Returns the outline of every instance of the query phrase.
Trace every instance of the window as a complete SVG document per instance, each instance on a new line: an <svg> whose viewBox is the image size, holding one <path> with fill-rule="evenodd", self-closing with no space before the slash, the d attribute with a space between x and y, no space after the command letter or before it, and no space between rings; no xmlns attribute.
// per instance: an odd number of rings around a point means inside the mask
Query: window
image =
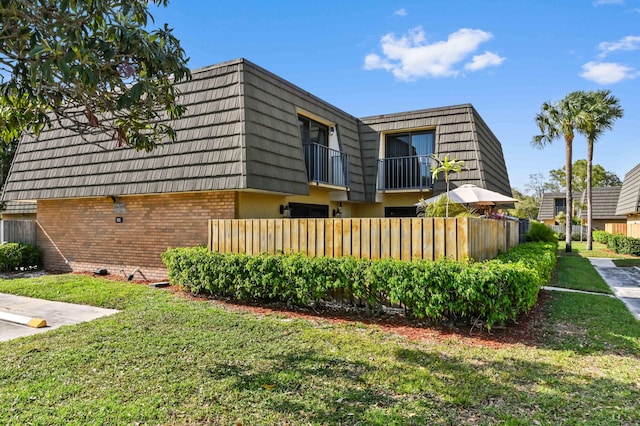
<svg viewBox="0 0 640 426"><path fill-rule="evenodd" d="M303 147L305 155L305 161L307 168L309 182L329 182L329 173L328 126L303 116L298 115L298 118Z"/></svg>
<svg viewBox="0 0 640 426"><path fill-rule="evenodd" d="M435 131L420 131L388 134L385 138L385 158L382 162L382 168L384 179L380 182L383 189L394 189L427 188L431 186L430 157L434 151L435 143Z"/></svg>
<svg viewBox="0 0 640 426"><path fill-rule="evenodd" d="M311 144L313 143L328 147L328 126L303 116L298 115L298 120L303 144Z"/></svg>
<svg viewBox="0 0 640 426"><path fill-rule="evenodd" d="M385 207L385 217L416 217L416 206L412 207Z"/></svg>
<svg viewBox="0 0 640 426"><path fill-rule="evenodd" d="M415 132L388 134L385 139L385 158L392 158L412 156L430 156L434 151L434 142L435 136L434 131L420 131Z"/></svg>
<svg viewBox="0 0 640 426"><path fill-rule="evenodd" d="M323 205L300 203L288 203L289 207L291 210L291 218L329 218L329 205Z"/></svg>
<svg viewBox="0 0 640 426"><path fill-rule="evenodd" d="M561 211L562 212L566 213L566 198L555 198L554 201L554 217L558 215Z"/></svg>

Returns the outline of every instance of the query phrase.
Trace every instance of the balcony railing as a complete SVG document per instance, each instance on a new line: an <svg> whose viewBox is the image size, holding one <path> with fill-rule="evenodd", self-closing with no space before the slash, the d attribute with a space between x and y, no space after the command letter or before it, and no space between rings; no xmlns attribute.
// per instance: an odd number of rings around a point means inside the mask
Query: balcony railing
<svg viewBox="0 0 640 426"><path fill-rule="evenodd" d="M303 144L308 177L309 182L321 183L348 188L350 184L349 181L349 169L350 163L348 154L335 150L319 144L312 143L310 144Z"/></svg>
<svg viewBox="0 0 640 426"><path fill-rule="evenodd" d="M380 159L378 163L378 175L377 190L383 190L416 189L431 189L433 186L430 167L431 165L431 158L427 155L399 157Z"/></svg>

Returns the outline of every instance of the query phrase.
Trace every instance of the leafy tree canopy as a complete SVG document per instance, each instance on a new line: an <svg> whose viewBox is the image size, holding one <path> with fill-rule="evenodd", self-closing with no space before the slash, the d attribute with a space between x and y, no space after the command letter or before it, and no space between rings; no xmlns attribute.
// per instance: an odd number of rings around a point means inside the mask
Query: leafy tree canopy
<svg viewBox="0 0 640 426"><path fill-rule="evenodd" d="M536 198L536 196L527 195L522 193L515 188L512 188L512 196L521 201L515 204L515 208L508 210L509 214L516 217L524 219L536 219L538 215L540 203L540 199Z"/></svg>
<svg viewBox="0 0 640 426"><path fill-rule="evenodd" d="M38 133L53 122L84 135L108 132L119 146L126 145L149 151L161 140L175 140L175 131L166 120L180 117L186 109L177 102L177 93L173 83L190 77L184 50L167 25L152 31L146 29L148 22L154 20L149 10L149 3L165 7L169 0L0 0L0 135L6 142L16 139L23 130Z"/></svg>
<svg viewBox="0 0 640 426"><path fill-rule="evenodd" d="M605 170L603 166L597 164L592 167L592 187L603 187L622 186L622 181L615 173ZM574 191L579 192L585 191L587 186L587 160L581 159L574 162L572 168L572 186ZM549 189L556 188L560 191L564 191L565 187L564 183L566 179L566 174L565 167L554 169L549 172L550 181L548 187Z"/></svg>

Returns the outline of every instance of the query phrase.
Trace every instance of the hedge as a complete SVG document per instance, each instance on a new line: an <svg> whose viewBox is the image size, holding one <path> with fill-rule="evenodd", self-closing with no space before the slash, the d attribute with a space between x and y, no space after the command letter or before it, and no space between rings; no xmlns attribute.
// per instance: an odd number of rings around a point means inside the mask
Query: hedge
<svg viewBox="0 0 640 426"><path fill-rule="evenodd" d="M41 266L41 254L37 248L26 244L13 242L11 243L0 244L0 271L5 272L13 272L19 270L29 270L36 269Z"/></svg>
<svg viewBox="0 0 640 426"><path fill-rule="evenodd" d="M437 320L446 319L467 319L483 321L488 329L494 324L516 319L519 314L529 311L536 302L539 289L549 281L554 267L557 243L525 243L486 262L456 261L446 258L435 261L401 261L392 259L370 260L351 257L332 258L322 257L308 257L301 254L263 254L252 256L241 254L211 252L205 248L170 248L161 256L168 269L170 281L193 294L207 294L244 300L278 301L299 306L307 306L316 301L331 299L331 295L339 292L364 301L372 309L378 309L384 305L402 304L413 317Z"/></svg>
<svg viewBox="0 0 640 426"><path fill-rule="evenodd" d="M593 237L595 241L603 243L607 245L607 248L619 254L640 256L640 239L619 234L613 234L603 231L594 231Z"/></svg>

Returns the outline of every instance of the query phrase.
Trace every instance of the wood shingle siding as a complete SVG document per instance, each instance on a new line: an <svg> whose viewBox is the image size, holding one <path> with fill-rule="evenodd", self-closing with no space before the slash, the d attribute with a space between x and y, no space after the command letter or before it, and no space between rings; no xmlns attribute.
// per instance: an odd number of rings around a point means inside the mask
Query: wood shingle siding
<svg viewBox="0 0 640 426"><path fill-rule="evenodd" d="M617 206L616 210L616 214L621 215L625 215L634 214L640 211L640 164L638 164L625 175Z"/></svg>
<svg viewBox="0 0 640 426"><path fill-rule="evenodd" d="M47 199L198 191L246 188L242 167L242 141L243 119L238 61L194 71L192 80L178 85L182 100L188 108L188 113L173 124L178 133L178 141L174 143L163 143L150 153L136 151L130 148L116 148L116 143L110 135L88 136L87 140L66 130L55 128L43 132L38 139L25 135L19 146L4 193L4 200L27 199Z"/></svg>
<svg viewBox="0 0 640 426"><path fill-rule="evenodd" d="M244 61L244 93L246 121L247 179L248 187L286 193L308 194L309 190L298 122L298 110L306 111L324 120L336 125L341 151L350 155L350 184L349 199L355 201L365 201L357 119L252 63ZM279 165L274 168L274 163Z"/></svg>
<svg viewBox="0 0 640 426"><path fill-rule="evenodd" d="M622 220L626 216L617 214L616 207L621 191L621 187L594 187L592 190L592 219L597 220ZM540 205L538 220L550 220L555 219L555 200L560 199L564 200L567 195L563 192L554 192L552 193L544 193ZM583 215L586 219L586 192L573 192L573 199L576 204L576 210L573 214L577 214L577 210L578 203L584 204Z"/></svg>
<svg viewBox="0 0 640 426"><path fill-rule="evenodd" d="M451 158L464 161L465 171L451 175L451 187L454 188L462 184L472 184L510 196L511 190L501 145L498 140L475 110L471 104L437 108L402 113L382 115L362 118L361 137L362 155L367 188L375 188L375 184L381 134L410 129L435 128L435 152L440 158L447 154ZM438 193L446 191L444 180L439 178L434 184L434 192Z"/></svg>

